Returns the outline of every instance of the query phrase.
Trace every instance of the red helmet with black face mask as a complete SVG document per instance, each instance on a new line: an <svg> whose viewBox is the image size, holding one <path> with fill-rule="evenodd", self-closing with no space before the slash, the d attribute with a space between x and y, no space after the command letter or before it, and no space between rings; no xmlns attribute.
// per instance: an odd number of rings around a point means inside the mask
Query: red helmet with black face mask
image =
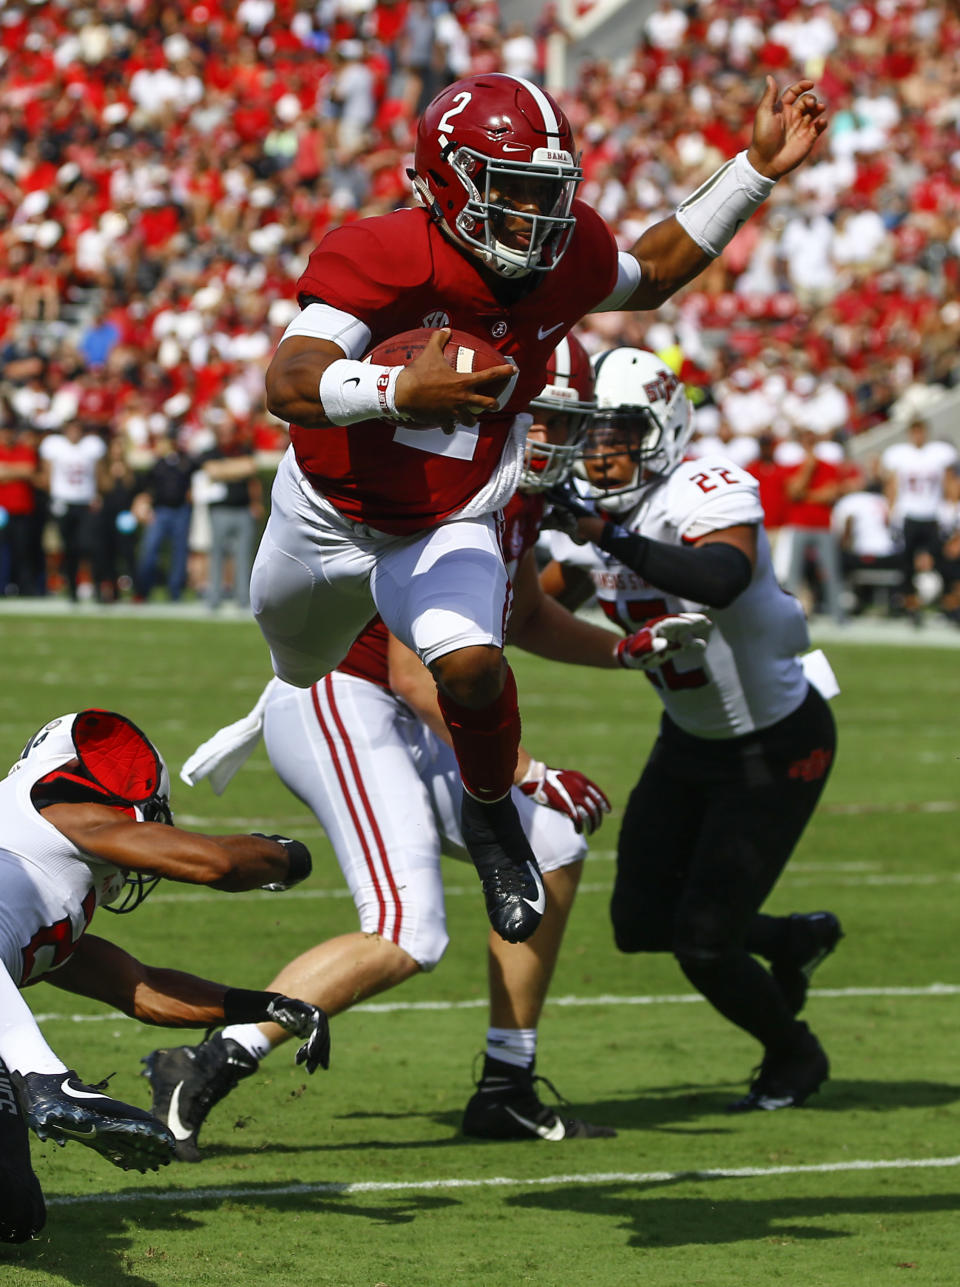
<svg viewBox="0 0 960 1287"><path fill-rule="evenodd" d="M464 78L447 87L427 106L419 122L413 170L409 172L417 197L451 235L495 273L508 278L549 271L557 264L568 246L576 221L569 211L582 176L569 122L555 100L540 87L520 77L498 73Z"/></svg>

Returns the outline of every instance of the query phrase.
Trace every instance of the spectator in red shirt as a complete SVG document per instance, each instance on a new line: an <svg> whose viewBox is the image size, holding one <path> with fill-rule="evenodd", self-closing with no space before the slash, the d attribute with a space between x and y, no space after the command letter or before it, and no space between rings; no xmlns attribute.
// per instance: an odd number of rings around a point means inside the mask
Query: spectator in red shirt
<svg viewBox="0 0 960 1287"><path fill-rule="evenodd" d="M787 469L775 459L777 440L773 433L763 433L757 437L758 457L743 467L758 480L760 499L764 512L764 523L772 551L776 546L789 504L786 489Z"/></svg>
<svg viewBox="0 0 960 1287"><path fill-rule="evenodd" d="M841 624L847 619L842 600L843 581L836 539L831 527L832 507L843 491L843 480L838 465L830 460L815 432L805 427L796 433L801 458L785 467L785 486L786 504L782 531L777 546L774 568L780 582L787 591L802 598L810 556L815 560L817 580L823 603L836 623Z"/></svg>
<svg viewBox="0 0 960 1287"><path fill-rule="evenodd" d="M38 468L37 453L24 436L16 434L11 424L0 423L0 595L29 595L37 592L37 570L34 565L31 527L36 501L33 484Z"/></svg>

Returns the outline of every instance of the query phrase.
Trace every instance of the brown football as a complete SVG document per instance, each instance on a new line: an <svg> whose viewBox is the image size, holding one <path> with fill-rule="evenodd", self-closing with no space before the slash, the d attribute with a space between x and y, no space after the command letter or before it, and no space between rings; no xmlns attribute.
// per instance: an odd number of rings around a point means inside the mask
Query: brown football
<svg viewBox="0 0 960 1287"><path fill-rule="evenodd" d="M453 370L462 373L473 373L509 363L516 365L511 357L501 353L485 339L457 330L453 330L443 351L445 359ZM365 359L377 364L390 366L407 365L420 355L434 331L432 328L417 328L390 337L379 344L367 354ZM514 376L491 382L478 391L497 400L497 409L502 411L513 392L519 372L515 371Z"/></svg>

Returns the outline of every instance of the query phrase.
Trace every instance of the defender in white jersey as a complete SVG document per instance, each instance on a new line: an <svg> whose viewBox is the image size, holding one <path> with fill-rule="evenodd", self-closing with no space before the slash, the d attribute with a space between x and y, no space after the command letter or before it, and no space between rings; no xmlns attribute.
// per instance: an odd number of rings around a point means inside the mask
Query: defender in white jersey
<svg viewBox="0 0 960 1287"><path fill-rule="evenodd" d="M909 425L908 440L893 444L884 451L881 461L887 496L891 504L891 523L902 536L902 563L903 579L901 591L905 608L917 625L921 622L919 598L914 581L918 555L923 551L932 559L935 569L944 577L942 542L938 519L949 483L956 481L958 472L958 452L949 442L929 439L926 421L919 417Z"/></svg>
<svg viewBox="0 0 960 1287"><path fill-rule="evenodd" d="M279 837L207 836L184 832L172 826L166 765L149 739L125 717L104 710L89 709L50 720L29 740L19 760L0 783L0 1241L19 1242L36 1235L46 1219L43 1196L30 1164L27 1126L42 1139L79 1140L123 1169L155 1169L174 1157L174 1134L141 1109L118 1101L83 1083L48 1045L19 990L44 979L65 990L90 996L150 1024L203 1027L232 1018L272 1018L307 1039L299 1053L310 1067L328 1060L329 1036L325 1016L313 1006L278 995L237 990L183 973L146 966L112 943L86 932L96 910L133 911L161 877L227 889L284 888L310 873L309 853L303 845Z"/></svg>
<svg viewBox="0 0 960 1287"><path fill-rule="evenodd" d="M720 456L682 460L690 429L690 405L676 376L650 352L622 347L601 355L595 367L598 408L582 458L583 495L599 509L567 496L570 535L553 538L554 561L543 572L544 587L571 604L594 592L607 615L624 629L682 610L707 611L714 626L703 652L680 648L651 676L664 707L659 737L627 805L618 844L618 868L611 909L616 941L622 951L671 951L692 984L726 1017L757 1038L765 1049L760 1073L734 1111L800 1105L827 1078L828 1061L814 1035L795 1016L804 1003L810 973L841 937L839 923L829 912L778 918L758 914L807 823L829 772L835 749L835 725L825 701L808 682L797 655L808 643L801 606L774 581L755 478Z"/></svg>
<svg viewBox="0 0 960 1287"><path fill-rule="evenodd" d="M377 619L361 633L339 668L307 690L273 680L250 715L216 734L190 757L180 773L191 784L205 777L220 792L263 734L270 762L286 786L312 810L333 845L358 912L360 928L310 946L277 974L270 986L309 999L332 1015L438 965L448 944L441 856L467 857L459 823L461 783L429 671ZM520 748L512 800L543 871L546 902L539 928L523 944L507 944L492 929L488 939L489 1023L483 1075L464 1112L463 1132L474 1137L555 1140L613 1135L612 1128L590 1124L539 1102L533 1078L538 1024L586 854L584 835L594 832L609 805L601 790L578 771L546 767ZM533 548L544 512L543 489L570 473L592 406L593 383L587 354L572 335L561 341L548 363L548 383L531 405L535 417L519 490L502 515L500 540L515 593L509 634L515 644L558 660L604 667L650 664L668 643L709 626L704 617L689 615L621 639L609 631L574 618L539 590ZM169 1121L170 1095L179 1086L178 1115L194 1134L178 1141L178 1157L197 1161L196 1135L209 1110L286 1035L266 1024L229 1027L201 1045L154 1052L150 1071L155 1114Z"/></svg>

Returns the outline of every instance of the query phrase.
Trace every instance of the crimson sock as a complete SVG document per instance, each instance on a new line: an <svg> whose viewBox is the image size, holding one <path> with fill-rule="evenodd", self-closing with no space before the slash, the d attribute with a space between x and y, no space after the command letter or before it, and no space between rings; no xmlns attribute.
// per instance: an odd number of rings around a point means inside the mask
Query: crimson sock
<svg viewBox="0 0 960 1287"><path fill-rule="evenodd" d="M508 667L506 681L499 697L491 705L478 709L463 707L438 690L440 710L451 735L464 787L478 800L488 803L506 796L512 785L516 769L521 727L515 679Z"/></svg>

